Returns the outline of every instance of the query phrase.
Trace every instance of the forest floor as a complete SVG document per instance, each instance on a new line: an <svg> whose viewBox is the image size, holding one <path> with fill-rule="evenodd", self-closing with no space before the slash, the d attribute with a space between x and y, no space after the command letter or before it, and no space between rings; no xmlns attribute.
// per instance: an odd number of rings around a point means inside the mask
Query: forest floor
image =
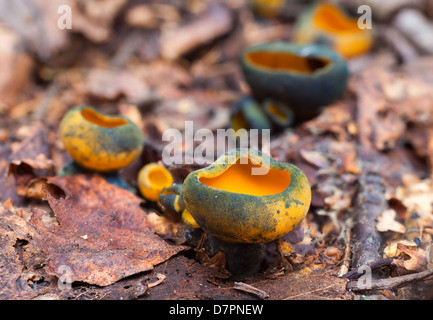
<svg viewBox="0 0 433 320"><path fill-rule="evenodd" d="M70 30L57 27L62 0L32 0L0 5L0 168L3 181L0 185L0 299L69 299L100 300L109 299L274 300L313 299L351 300L368 297L375 299L429 299L433 298L432 267L433 200L433 54L393 25L396 17L405 10L414 10L433 17L432 1L418 1L414 8L392 8L374 21L375 43L370 52L347 61L350 73L347 91L342 98L323 109L317 117L271 135L270 154L276 160L294 164L306 174L313 190L310 211L298 228L279 242L270 242L267 267L256 275L236 280L230 278L222 255L209 256L197 237L187 241L183 235L192 233L179 218L166 216L159 205L143 199L137 190L137 173L144 164L161 160L162 134L168 128L184 130L186 121L193 121L194 127L215 130L228 127L231 107L250 91L240 70L239 57L243 49L257 43L292 39L294 20L309 4L305 1L291 1L278 17L266 19L255 16L246 0L200 1L71 0L73 26ZM126 115L143 130L146 140L142 155L120 174L134 190L126 190L107 182L97 174L57 175L71 160L59 138L58 127L64 114L76 105L90 105L105 113ZM193 163L168 167L178 183L199 166ZM338 1L355 14L357 9L347 1ZM297 232L296 242L290 238ZM186 156L192 151L183 149Z"/></svg>

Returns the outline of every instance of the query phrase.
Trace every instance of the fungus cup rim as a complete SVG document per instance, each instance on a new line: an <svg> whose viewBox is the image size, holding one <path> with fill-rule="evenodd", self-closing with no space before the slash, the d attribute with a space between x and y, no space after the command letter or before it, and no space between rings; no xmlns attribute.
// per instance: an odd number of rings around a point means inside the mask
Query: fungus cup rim
<svg viewBox="0 0 433 320"><path fill-rule="evenodd" d="M76 110L81 118L88 124L91 126L100 130L105 130L109 131L126 126L131 124L135 125L130 119L124 116L120 115L113 115L102 113L98 110L95 108L91 106L82 105L73 108L68 111L71 111ZM87 119L82 113L82 111L86 110L90 110L98 115L98 116L109 119L109 120L113 120L117 119L125 121L124 123L116 126L111 127L99 125Z"/></svg>
<svg viewBox="0 0 433 320"><path fill-rule="evenodd" d="M250 197L269 198L279 196L290 191L290 189L293 185L292 172L287 172L285 165L293 166L287 163L282 163L277 161L265 153L257 150L253 151L250 149L234 149L234 151L230 151L219 157L214 163L207 167L202 169L196 170L195 180L205 188L209 188L211 190L217 190L220 192L228 194L233 194L245 197L246 196ZM283 171L289 174L290 178L290 184L281 192L268 195L262 195L262 196L245 193L241 193L233 192L209 186L201 182L199 178L215 178L222 175L232 166L237 164L237 160L246 158L254 164L258 164L265 167L268 170ZM212 171L223 168L217 175L210 174L206 171ZM261 161L260 158L264 158L264 161Z"/></svg>
<svg viewBox="0 0 433 320"><path fill-rule="evenodd" d="M305 218L311 203L311 188L305 174L297 167L289 163L279 162L268 155L257 150L247 149L234 149L219 157L210 167L194 171L184 180L183 197L186 208L199 226L208 233L216 237L230 242L251 243L265 243L279 238L292 230ZM223 174L230 166L226 158L239 159L245 155L249 159L264 164L272 170L282 170L290 175L290 183L282 192L266 195L255 195L228 191L205 185L199 180L202 175L206 175L206 170L210 171L208 176L213 177ZM210 210L206 205L215 206L214 210ZM231 164L237 163L233 160Z"/></svg>
<svg viewBox="0 0 433 320"><path fill-rule="evenodd" d="M304 44L282 41L276 41L274 42L269 42L251 46L244 50L241 56L242 63L250 68L254 69L258 72L262 72L271 75L290 75L307 79L315 78L321 76L341 64L345 64L346 62L343 56L327 46L313 43ZM272 53L289 53L302 58L313 58L321 60L327 60L328 64L309 73L286 69L282 70L265 67L252 63L247 59L247 55L256 51L262 51Z"/></svg>

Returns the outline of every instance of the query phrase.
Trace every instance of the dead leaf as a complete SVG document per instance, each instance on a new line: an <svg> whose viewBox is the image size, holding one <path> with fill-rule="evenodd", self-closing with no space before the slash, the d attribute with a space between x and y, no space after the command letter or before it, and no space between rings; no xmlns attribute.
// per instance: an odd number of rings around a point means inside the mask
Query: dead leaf
<svg viewBox="0 0 433 320"><path fill-rule="evenodd" d="M393 231L399 233L404 234L406 230L405 226L395 220L396 216L396 211L393 209L388 209L384 211L383 210L382 215L378 217L378 221L376 225L377 230L380 232Z"/></svg>
<svg viewBox="0 0 433 320"><path fill-rule="evenodd" d="M4 179L4 183L0 184L0 200L5 201L11 198L15 206L22 202L21 196L25 196L28 183L33 179L37 177L54 174L54 163L49 159L50 155L49 137L47 128L41 123L38 122L26 129L26 136L21 142L16 144L12 152L8 157L9 162L6 162L4 168L0 169L0 173Z"/></svg>
<svg viewBox="0 0 433 320"><path fill-rule="evenodd" d="M208 42L222 35L231 30L232 26L232 21L231 12L228 8L221 4L215 3L211 3L208 8L208 10L195 20L190 22L187 24L176 28L164 29L161 36L160 45L162 57L169 60L173 60L195 48Z"/></svg>
<svg viewBox="0 0 433 320"><path fill-rule="evenodd" d="M115 100L124 95L128 101L133 104L139 104L144 99L151 94L151 90L144 81L132 73L125 70L103 69L92 69L88 74L82 86L82 90L91 96L107 100Z"/></svg>
<svg viewBox="0 0 433 320"><path fill-rule="evenodd" d="M401 252L398 248L398 244L402 244L407 248L412 249L410 250L416 249L417 245L415 241L403 240L398 240L400 241L395 241L390 243L385 247L383 251L384 253L384 257L398 257L401 253Z"/></svg>
<svg viewBox="0 0 433 320"><path fill-rule="evenodd" d="M59 193L46 193L47 199L60 225L47 227L42 220L43 214L39 211L35 211L31 218L30 223L36 227L41 234L35 241L35 245L43 251L47 258L46 270L51 274L62 277L62 265L70 268L72 281L79 281L104 286L111 284L127 276L152 269L154 265L161 263L183 249L183 247L170 245L157 236L148 221L147 215L140 207L142 200L130 192L108 183L100 176L75 175L75 176L48 178L46 182L62 191L64 196Z"/></svg>
<svg viewBox="0 0 433 320"><path fill-rule="evenodd" d="M9 166L6 173L6 176L13 175L15 179L15 188L18 195L23 196L28 196L27 192L28 186L32 179L37 177L48 176L54 175L55 171L53 162L51 159L47 159L45 155L41 153L33 159L29 158L20 160L12 161Z"/></svg>
<svg viewBox="0 0 433 320"><path fill-rule="evenodd" d="M2 249L0 251L0 277L1 281L0 292L0 300L11 300L30 299L40 294L44 293L50 288L49 286L41 287L35 286L33 281L38 281L35 279L41 279L41 275L36 270L41 271L40 267L43 262L43 256L35 250L33 246L27 242L30 237L38 236L30 224L16 214L7 209L0 203L0 246Z"/></svg>
<svg viewBox="0 0 433 320"><path fill-rule="evenodd" d="M302 158L308 163L313 165L318 168L328 168L330 165L329 159L323 154L321 152L315 151L311 151L303 149L302 148L299 152Z"/></svg>
<svg viewBox="0 0 433 320"><path fill-rule="evenodd" d="M33 64L29 55L24 52L19 37L11 31L0 26L0 43L2 43L0 50L0 68L2 71L0 75L0 104L4 104L7 106L11 106L15 101L21 90L22 90L28 85L32 64Z"/></svg>
<svg viewBox="0 0 433 320"><path fill-rule="evenodd" d="M12 2L2 2L0 5L0 21L15 31L23 40L27 48L31 51L35 52L41 60L47 60L68 44L68 31L57 28L57 22L60 16L57 11L60 6L66 3L62 0L32 0L28 1L20 0Z"/></svg>
<svg viewBox="0 0 433 320"><path fill-rule="evenodd" d="M112 25L114 20L122 7L126 4L126 0L94 0L86 1L76 0L71 5L73 14L72 25L72 30L80 32L87 38L92 41L98 43L109 40L112 35Z"/></svg>
<svg viewBox="0 0 433 320"><path fill-rule="evenodd" d="M409 271L414 271L418 272L423 271L427 269L428 261L427 256L425 251L420 248L414 248L416 249L406 247L403 243L397 243L397 249L405 254L411 258L402 260L400 259L395 259L392 264L397 266L402 267Z"/></svg>

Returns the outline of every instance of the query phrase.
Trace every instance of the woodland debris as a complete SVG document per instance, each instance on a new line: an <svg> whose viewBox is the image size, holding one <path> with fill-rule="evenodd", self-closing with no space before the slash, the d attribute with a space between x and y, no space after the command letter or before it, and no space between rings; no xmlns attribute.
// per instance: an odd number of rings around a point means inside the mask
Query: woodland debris
<svg viewBox="0 0 433 320"><path fill-rule="evenodd" d="M397 259L393 261L393 265L401 267L409 271L417 271L417 272L425 270L427 268L428 262L426 252L420 248L416 248L415 250L407 248L404 244L398 242L397 246L398 250L399 250L411 258L406 260Z"/></svg>
<svg viewBox="0 0 433 320"><path fill-rule="evenodd" d="M155 265L164 261L185 248L181 246L170 245L153 233L153 227L148 222L147 217L140 206L143 200L126 190L108 183L103 178L96 176L75 175L66 177L53 177L40 182L52 186L45 194L47 200L60 224L48 227L42 222L43 211L34 209L30 222L39 232L41 236L32 240L35 246L44 252L47 258L47 264L45 268L49 273L60 277L62 273L61 266L69 266L71 274L71 281L79 281L102 286L106 286L130 275L149 270ZM83 239L82 235L87 235L87 239Z"/></svg>
<svg viewBox="0 0 433 320"><path fill-rule="evenodd" d="M25 52L20 38L12 31L0 26L0 43L2 43L0 50L0 68L2 71L0 74L0 110L2 105L9 108L14 104L21 90L23 90L29 83L30 74L33 63L29 55Z"/></svg>
<svg viewBox="0 0 433 320"><path fill-rule="evenodd" d="M362 5L367 5L371 7L372 14L374 19L381 21L389 20L391 18L398 12L406 8L415 8L422 9L424 1L416 0L395 0L391 2L386 2L379 0L357 0L355 1L339 0L345 2L354 9L358 9Z"/></svg>
<svg viewBox="0 0 433 320"><path fill-rule="evenodd" d="M62 0L19 0L11 2L0 2L0 22L11 29L20 36L28 52L34 53L43 61L47 61L56 54L69 43L68 31L57 27L57 23L60 16L57 9L66 2Z"/></svg>
<svg viewBox="0 0 433 320"><path fill-rule="evenodd" d="M392 231L403 234L405 233L406 229L404 225L395 220L396 214L395 210L393 209L388 209L384 211L383 211L381 215L378 217L378 221L376 225L377 230L381 232Z"/></svg>
<svg viewBox="0 0 433 320"><path fill-rule="evenodd" d="M234 286L233 287L234 289L249 293L253 295L258 297L260 299L264 299L269 298L269 294L266 292L262 290L255 288L255 287L245 283L241 282L234 282Z"/></svg>
<svg viewBox="0 0 433 320"><path fill-rule="evenodd" d="M375 270L381 268L385 266L390 266L394 260L394 258L392 257L387 257L389 258L380 259L376 261L370 263L357 268L352 269L351 271L341 276L342 278L353 279L359 278L359 277L363 275L366 267L370 268L370 270Z"/></svg>
<svg viewBox="0 0 433 320"><path fill-rule="evenodd" d="M393 289L408 285L414 282L418 282L430 277L433 276L433 269L429 269L424 271L412 274L405 275L397 277L394 277L376 280L370 280L369 285L361 284L357 281L350 281L347 285L347 290L358 292L368 291L375 290L382 290Z"/></svg>
<svg viewBox="0 0 433 320"><path fill-rule="evenodd" d="M407 37L423 52L429 54L433 54L433 23L422 13L418 10L414 9L405 9L398 13L394 19L393 23L394 27L400 31Z"/></svg>
<svg viewBox="0 0 433 320"><path fill-rule="evenodd" d="M200 15L197 19L186 24L173 29L164 30L161 37L160 47L162 57L169 60L173 60L201 45L205 44L226 33L232 28L232 19L231 12L228 8L221 4L210 4L206 12Z"/></svg>

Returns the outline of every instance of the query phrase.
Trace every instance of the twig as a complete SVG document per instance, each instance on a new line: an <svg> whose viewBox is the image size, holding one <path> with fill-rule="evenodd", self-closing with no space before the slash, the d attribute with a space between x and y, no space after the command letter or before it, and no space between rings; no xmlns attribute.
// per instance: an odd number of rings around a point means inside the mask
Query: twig
<svg viewBox="0 0 433 320"><path fill-rule="evenodd" d="M349 272L351 259L351 247L350 243L351 235L351 230L348 226L346 230L345 245L344 258L338 274L339 277L344 277Z"/></svg>
<svg viewBox="0 0 433 320"><path fill-rule="evenodd" d="M359 270L366 266L367 266L372 270L374 270L382 267L391 265L391 264L394 259L394 257L389 257L387 258L381 259L368 264L354 269L347 273L342 276L342 278L353 279L355 279L359 277L364 274L361 272L360 274Z"/></svg>
<svg viewBox="0 0 433 320"><path fill-rule="evenodd" d="M160 273L157 273L157 276L158 280L147 285L148 288L152 288L164 282L164 281L166 277L166 276Z"/></svg>
<svg viewBox="0 0 433 320"><path fill-rule="evenodd" d="M249 293L254 295L261 299L264 299L269 298L269 294L266 292L262 290L256 288L250 285L246 284L242 282L234 282L234 289Z"/></svg>
<svg viewBox="0 0 433 320"><path fill-rule="evenodd" d="M400 287L405 286L411 283L423 280L433 275L433 268L418 273L406 275L398 277L376 280L371 280L368 286L362 285L359 284L359 281L352 281L348 282L347 287L346 285L347 290L356 291L364 291L377 290L394 289Z"/></svg>

